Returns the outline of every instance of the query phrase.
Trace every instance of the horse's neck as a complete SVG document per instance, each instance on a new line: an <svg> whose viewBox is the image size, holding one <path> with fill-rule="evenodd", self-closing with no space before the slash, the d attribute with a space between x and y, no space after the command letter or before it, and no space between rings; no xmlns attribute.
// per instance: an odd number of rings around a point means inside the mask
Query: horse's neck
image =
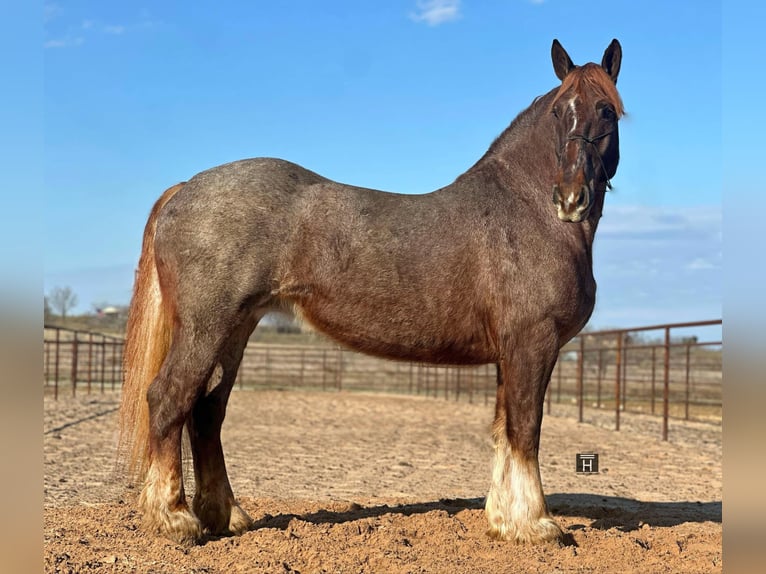
<svg viewBox="0 0 766 574"><path fill-rule="evenodd" d="M496 139L485 154L473 168L482 169L489 162L498 162L513 174L514 178L532 183L536 187L548 183L555 169L555 136L553 123L547 117L547 111L551 94L549 93L535 100L528 108L521 112L503 132ZM524 192L522 188L515 192Z"/></svg>
<svg viewBox="0 0 766 574"><path fill-rule="evenodd" d="M554 126L547 116L551 98L555 90L536 100L514 120L511 124L495 141L487 152L472 169L496 169L497 164L506 172L507 177L499 179L508 181L509 193L514 196L525 195L530 198L530 204L539 206L544 217L556 218L555 211L551 208L550 195L553 185L553 175L556 169L555 136ZM599 193L600 197L587 220L578 224L565 223L563 229L567 230L577 244L585 246L589 261L603 202L603 193Z"/></svg>

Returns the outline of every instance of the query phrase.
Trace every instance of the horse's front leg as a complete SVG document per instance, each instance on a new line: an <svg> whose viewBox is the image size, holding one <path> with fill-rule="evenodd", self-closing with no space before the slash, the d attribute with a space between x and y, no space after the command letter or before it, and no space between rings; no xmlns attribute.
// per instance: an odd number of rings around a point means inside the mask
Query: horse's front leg
<svg viewBox="0 0 766 574"><path fill-rule="evenodd" d="M498 366L498 378L496 416L493 426L494 458L492 481L485 507L489 523L489 536L510 541L536 543L561 539L564 533L548 513L541 482L538 459L538 450L545 392L558 352L555 336L549 341L537 342L525 341L523 346L510 350Z"/></svg>

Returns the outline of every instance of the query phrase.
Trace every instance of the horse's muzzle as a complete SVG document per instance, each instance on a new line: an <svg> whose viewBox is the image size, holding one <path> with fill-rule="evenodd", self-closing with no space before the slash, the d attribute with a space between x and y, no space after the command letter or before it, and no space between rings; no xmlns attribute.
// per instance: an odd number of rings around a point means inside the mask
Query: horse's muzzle
<svg viewBox="0 0 766 574"><path fill-rule="evenodd" d="M568 222L580 222L586 219L590 211L593 196L593 192L588 185L584 184L578 188L576 187L567 190L558 185L554 185L553 190L553 202L557 209L557 213L560 220Z"/></svg>

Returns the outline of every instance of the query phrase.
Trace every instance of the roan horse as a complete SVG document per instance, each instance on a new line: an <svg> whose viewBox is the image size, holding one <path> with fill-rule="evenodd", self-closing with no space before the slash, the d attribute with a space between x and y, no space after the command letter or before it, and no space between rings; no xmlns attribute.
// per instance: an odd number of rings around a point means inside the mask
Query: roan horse
<svg viewBox="0 0 766 574"><path fill-rule="evenodd" d="M596 286L592 273L592 246L606 191L618 165L618 121L624 110L615 86L621 63L621 45L613 39L599 64L575 65L558 41L553 40L552 61L561 85L538 98L510 124L475 165L449 185L425 195L400 195L340 184L286 161L263 158L238 161L205 171L167 190L156 203L146 225L126 337L125 374L120 415L120 451L144 485L139 502L148 528L186 545L210 534L242 533L254 524L234 498L226 471L220 437L226 406L248 338L261 318L271 310L293 309L315 328L352 349L393 359L464 365L494 363L498 365L496 414L493 426L494 468L486 504L490 535L505 540L534 543L562 538L562 531L547 511L537 461L545 391L561 347L585 325L594 307ZM181 448L183 426L189 430L196 488L191 509L183 489Z"/></svg>

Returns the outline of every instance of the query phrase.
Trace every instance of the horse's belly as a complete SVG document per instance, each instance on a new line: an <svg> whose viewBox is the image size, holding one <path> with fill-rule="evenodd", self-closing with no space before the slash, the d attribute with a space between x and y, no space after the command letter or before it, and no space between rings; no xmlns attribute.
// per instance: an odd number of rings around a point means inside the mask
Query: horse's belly
<svg viewBox="0 0 766 574"><path fill-rule="evenodd" d="M466 316L452 319L405 305L387 305L370 301L356 305L349 303L342 305L315 300L310 297L301 302L295 302L297 314L317 330L346 346L358 351L390 359L415 361L442 364L483 364L497 361L496 354L484 328L471 322Z"/></svg>

